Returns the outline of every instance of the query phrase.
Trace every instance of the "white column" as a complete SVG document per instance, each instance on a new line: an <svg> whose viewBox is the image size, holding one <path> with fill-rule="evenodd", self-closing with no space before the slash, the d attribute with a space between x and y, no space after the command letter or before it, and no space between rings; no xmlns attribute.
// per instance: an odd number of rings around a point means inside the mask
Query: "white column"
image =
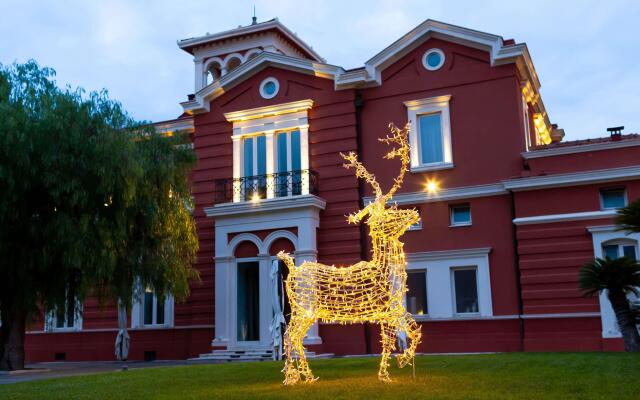
<svg viewBox="0 0 640 400"><path fill-rule="evenodd" d="M228 346L230 341L231 333L231 325L233 321L231 319L231 306L234 300L231 288L233 286L231 282L233 266L233 260L230 256L214 257L215 263L215 327L214 338L212 342L212 346Z"/></svg>
<svg viewBox="0 0 640 400"><path fill-rule="evenodd" d="M260 345L264 346L268 346L271 341L271 334L269 330L273 314L271 294L272 294L270 278L271 258L270 254L261 254L258 255L259 265L259 296L260 300L259 304L260 336Z"/></svg>
<svg viewBox="0 0 640 400"><path fill-rule="evenodd" d="M233 175L232 194L233 202L237 202L241 201L241 185L239 179L241 176L241 161L242 157L241 138L239 134L239 128L234 128L234 135L232 136L233 152ZM238 130L238 134L236 134L236 130Z"/></svg>
<svg viewBox="0 0 640 400"><path fill-rule="evenodd" d="M303 172L301 177L302 181L301 183L302 185L301 191L303 195L310 193L310 177L308 171L310 167L309 154L309 148L308 131L309 127L308 123L308 119L305 117L299 119L300 139L301 165L301 170L306 171Z"/></svg>
<svg viewBox="0 0 640 400"><path fill-rule="evenodd" d="M275 183L274 179L275 167L275 130L271 129L265 131L266 151L266 163L267 185L267 198L270 199L275 197ZM268 128L273 128L274 124L272 123L264 125L272 125Z"/></svg>
<svg viewBox="0 0 640 400"><path fill-rule="evenodd" d="M206 84L205 74L203 70L203 61L201 60L194 60L195 70L195 80L194 91L196 92L203 88Z"/></svg>

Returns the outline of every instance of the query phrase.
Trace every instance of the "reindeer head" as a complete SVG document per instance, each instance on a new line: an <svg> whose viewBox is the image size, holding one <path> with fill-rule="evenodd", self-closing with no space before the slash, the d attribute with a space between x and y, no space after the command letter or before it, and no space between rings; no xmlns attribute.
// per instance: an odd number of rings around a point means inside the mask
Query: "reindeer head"
<svg viewBox="0 0 640 400"><path fill-rule="evenodd" d="M412 225L420 221L418 211L411 209L398 209L396 205L391 206L387 205L401 185L409 166L409 144L408 140L409 124L403 129L398 128L393 124L389 124L392 135L378 140L387 144L394 144L398 146L392 148L383 158L388 159L400 158L401 163L399 175L394 179L394 183L387 193L383 193L374 175L368 171L358 159L355 153L351 151L348 155L340 154L348 162L343 165L347 168L355 168L357 177L363 179L372 186L375 194L375 200L359 211L348 216L348 223L358 223L368 215L367 223L372 231L372 235L377 234L387 237L399 237Z"/></svg>

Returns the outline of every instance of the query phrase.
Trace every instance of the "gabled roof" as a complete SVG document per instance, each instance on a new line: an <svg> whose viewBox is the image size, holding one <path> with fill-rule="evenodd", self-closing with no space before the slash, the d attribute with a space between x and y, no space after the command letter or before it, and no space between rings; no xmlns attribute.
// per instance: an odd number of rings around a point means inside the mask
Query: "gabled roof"
<svg viewBox="0 0 640 400"><path fill-rule="evenodd" d="M195 47L202 46L210 43L252 34L274 30L280 33L290 41L313 60L320 62L326 61L310 46L298 37L285 26L276 18L271 20L246 26L242 26L237 28L217 33L191 38L180 40L177 43L181 49L192 54Z"/></svg>
<svg viewBox="0 0 640 400"><path fill-rule="evenodd" d="M209 110L209 102L234 86L268 66L276 66L335 80L335 90L376 86L382 85L382 71L428 39L434 37L487 51L490 56L491 65L498 65L514 63L525 80L530 82L534 92L539 92L540 84L526 44L515 44L512 40L506 41L500 36L461 27L433 20L426 20L367 61L363 67L347 70L341 67L327 64L323 61L314 62L310 60L287 56L268 52L264 52L197 92L192 100L181 103L185 111L191 113L205 112ZM270 21L200 38L187 39L178 43L182 49L212 40L218 40L241 32L254 32L250 29L264 30L266 26L277 26L287 29L276 20ZM541 98L538 103L546 122L550 125Z"/></svg>

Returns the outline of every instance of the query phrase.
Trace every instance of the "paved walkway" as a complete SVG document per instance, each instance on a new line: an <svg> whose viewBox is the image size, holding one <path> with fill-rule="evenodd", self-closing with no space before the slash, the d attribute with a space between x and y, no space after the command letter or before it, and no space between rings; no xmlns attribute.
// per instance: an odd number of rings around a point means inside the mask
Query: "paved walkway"
<svg viewBox="0 0 640 400"><path fill-rule="evenodd" d="M63 377L86 375L109 372L120 371L124 368L133 369L188 365L199 364L208 364L227 363L224 361L194 361L178 360L176 361L157 361L149 362L137 361L119 362L115 361L91 362L58 362L36 363L27 365L25 370L8 372L0 371L0 384L7 384Z"/></svg>

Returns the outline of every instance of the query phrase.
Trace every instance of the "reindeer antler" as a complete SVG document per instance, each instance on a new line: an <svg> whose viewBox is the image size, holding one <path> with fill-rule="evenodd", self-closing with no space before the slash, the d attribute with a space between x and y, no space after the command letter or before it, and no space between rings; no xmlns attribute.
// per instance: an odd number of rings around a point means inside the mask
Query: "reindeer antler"
<svg viewBox="0 0 640 400"><path fill-rule="evenodd" d="M399 147L394 147L383 157L386 159L391 159L400 158L401 162L401 167L398 177L394 179L394 183L388 193L384 195L386 201L390 200L395 193L401 186L405 175L409 168L410 158L410 148L408 140L408 135L410 127L410 123L407 123L403 129L398 128L392 122L389 125L392 135L378 140L387 144L397 144Z"/></svg>
<svg viewBox="0 0 640 400"><path fill-rule="evenodd" d="M355 168L357 177L363 179L371 185L375 192L377 198L382 196L382 192L378 183L376 180L374 175L368 171L364 166L358 159L357 155L353 152L349 152L347 155L340 153L341 157L349 162L342 165L348 169Z"/></svg>

